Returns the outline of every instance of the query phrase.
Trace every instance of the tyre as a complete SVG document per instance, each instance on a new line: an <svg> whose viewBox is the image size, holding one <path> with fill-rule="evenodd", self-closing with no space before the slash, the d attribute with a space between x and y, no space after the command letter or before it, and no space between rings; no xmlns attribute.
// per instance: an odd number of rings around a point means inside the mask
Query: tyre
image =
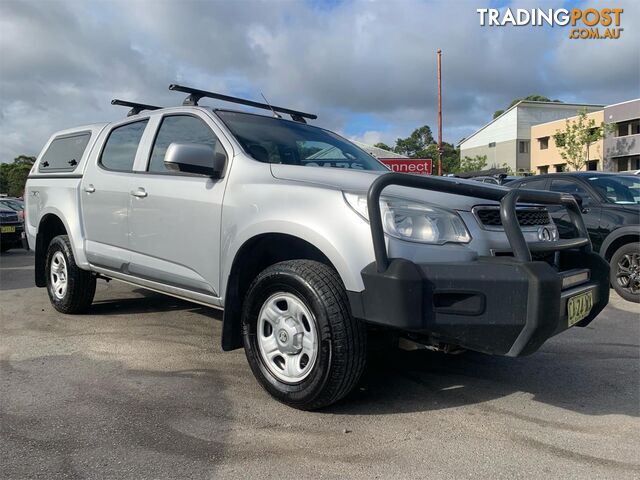
<svg viewBox="0 0 640 480"><path fill-rule="evenodd" d="M48 247L46 259L46 273L47 289L51 303L57 311L69 314L81 313L86 311L92 303L96 287L96 278L90 272L77 267L67 234L54 237Z"/></svg>
<svg viewBox="0 0 640 480"><path fill-rule="evenodd" d="M640 303L640 243L630 243L620 247L612 256L610 264L610 280L613 287L620 296L629 301Z"/></svg>
<svg viewBox="0 0 640 480"><path fill-rule="evenodd" d="M322 263L306 260L293 260L275 264L259 274L250 287L244 301L242 317L242 329L245 352L250 366L259 383L276 399L292 407L304 410L318 409L334 403L348 394L357 383L364 369L366 357L366 330L364 324L351 316L345 289L336 271Z"/></svg>

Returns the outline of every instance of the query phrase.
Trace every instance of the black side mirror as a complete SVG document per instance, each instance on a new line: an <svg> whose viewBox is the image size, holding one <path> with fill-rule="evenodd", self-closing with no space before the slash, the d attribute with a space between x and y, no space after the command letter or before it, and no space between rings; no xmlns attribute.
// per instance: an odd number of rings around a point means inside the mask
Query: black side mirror
<svg viewBox="0 0 640 480"><path fill-rule="evenodd" d="M223 174L226 163L226 156L220 152L216 152L211 146L202 144L174 143L169 145L165 154L164 163L168 170L204 175L214 178L221 178Z"/></svg>

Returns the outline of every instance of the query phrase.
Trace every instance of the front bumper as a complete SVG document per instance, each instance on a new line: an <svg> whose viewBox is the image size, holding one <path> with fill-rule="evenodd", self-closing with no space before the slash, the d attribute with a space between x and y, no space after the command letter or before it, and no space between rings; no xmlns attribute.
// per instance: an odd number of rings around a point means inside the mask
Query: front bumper
<svg viewBox="0 0 640 480"><path fill-rule="evenodd" d="M354 316L370 323L427 336L435 343L454 344L468 349L496 355L518 356L533 353L549 338L569 328L567 309L567 299L584 292L592 290L594 303L588 316L576 325L587 326L607 304L609 296L609 266L598 254L566 251L561 256L560 271L545 262L522 262L511 257L481 257L474 262L417 264L404 259L393 259L385 272L378 272L374 262L361 271L365 287L363 292L349 292L350 305ZM585 282L563 288L563 280L578 272L588 273Z"/></svg>
<svg viewBox="0 0 640 480"><path fill-rule="evenodd" d="M498 189L479 184L454 182L438 178L391 173L380 176L372 184L366 197L375 257L375 261L361 271L364 287L363 292L348 292L353 316L368 322L427 337L430 343L447 343L486 353L513 356L532 354L550 337L568 328L568 299L590 291L593 304L587 316L576 324L582 326L589 324L606 305L609 298L609 266L600 256L594 253L578 206L573 196L552 192L514 189ZM389 258L382 223L379 200L384 188L392 184L457 194L500 202L500 219L513 256L480 257L472 261L429 263L415 263L405 258ZM552 241L527 241L519 224L516 210L518 201L565 206L579 237ZM534 255L551 256L554 262L533 261ZM575 299L581 310L587 299Z"/></svg>
<svg viewBox="0 0 640 480"><path fill-rule="evenodd" d="M8 245L12 247L19 247L23 245L22 241L24 237L24 228L22 223L6 223L1 226L13 227L15 231L11 232L6 232L4 233L0 232L0 244L4 245Z"/></svg>

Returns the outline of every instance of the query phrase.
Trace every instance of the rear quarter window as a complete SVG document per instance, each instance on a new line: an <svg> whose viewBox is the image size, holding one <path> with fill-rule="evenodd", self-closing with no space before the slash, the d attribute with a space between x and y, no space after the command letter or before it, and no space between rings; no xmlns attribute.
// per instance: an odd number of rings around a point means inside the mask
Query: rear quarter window
<svg viewBox="0 0 640 480"><path fill-rule="evenodd" d="M61 136L54 139L51 143L42 157L39 164L39 172L47 173L50 172L57 172L72 171L76 169L82 158L91 136L90 132L83 132L83 133Z"/></svg>

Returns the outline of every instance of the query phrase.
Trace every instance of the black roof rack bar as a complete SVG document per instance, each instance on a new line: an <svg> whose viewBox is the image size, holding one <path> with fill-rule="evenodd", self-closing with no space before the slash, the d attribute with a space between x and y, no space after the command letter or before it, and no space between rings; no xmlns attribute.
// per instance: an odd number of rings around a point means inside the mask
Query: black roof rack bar
<svg viewBox="0 0 640 480"><path fill-rule="evenodd" d="M170 90L188 93L188 97L184 100L183 105L197 106L200 99L204 97L216 99L229 102L282 113L290 115L293 120L300 122L306 123L304 118L313 119L317 119L317 115L298 111L254 101L226 95L215 93L175 84L171 84L169 87Z"/></svg>
<svg viewBox="0 0 640 480"><path fill-rule="evenodd" d="M111 102L112 105L123 106L131 108L131 109L126 116L131 116L139 114L142 110L157 110L163 108L158 106L126 101L117 99L113 99Z"/></svg>

